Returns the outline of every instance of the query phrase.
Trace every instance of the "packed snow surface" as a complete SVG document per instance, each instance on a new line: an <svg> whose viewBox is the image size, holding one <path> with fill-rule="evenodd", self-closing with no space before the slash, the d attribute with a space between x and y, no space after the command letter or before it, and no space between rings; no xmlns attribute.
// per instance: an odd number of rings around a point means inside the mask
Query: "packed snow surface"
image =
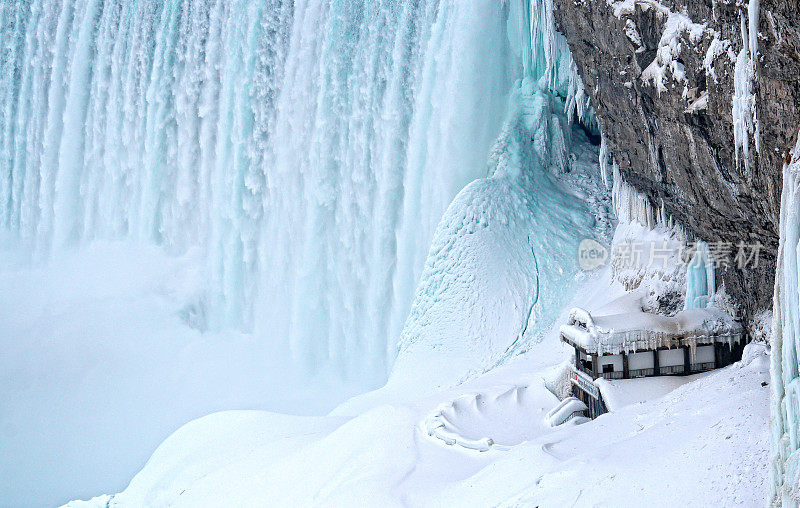
<svg viewBox="0 0 800 508"><path fill-rule="evenodd" d="M616 411L626 406L643 403L660 398L672 391L685 384L693 382L708 375L706 372L687 376L660 376L631 379L612 379L598 378L594 382L599 388L608 411Z"/></svg>

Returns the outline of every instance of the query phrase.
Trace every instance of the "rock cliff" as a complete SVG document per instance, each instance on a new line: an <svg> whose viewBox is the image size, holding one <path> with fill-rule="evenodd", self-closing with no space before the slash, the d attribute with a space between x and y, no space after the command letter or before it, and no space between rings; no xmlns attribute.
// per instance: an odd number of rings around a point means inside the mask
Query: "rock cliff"
<svg viewBox="0 0 800 508"><path fill-rule="evenodd" d="M760 5L726 0L554 0L556 25L566 38L599 120L607 148L619 166L621 177L676 219L691 235L724 248L729 244L731 262L740 243L762 245L758 266L739 269L734 262L718 271L726 288L748 318L771 303L778 235L782 165L800 129L800 27L799 0L761 0Z"/></svg>

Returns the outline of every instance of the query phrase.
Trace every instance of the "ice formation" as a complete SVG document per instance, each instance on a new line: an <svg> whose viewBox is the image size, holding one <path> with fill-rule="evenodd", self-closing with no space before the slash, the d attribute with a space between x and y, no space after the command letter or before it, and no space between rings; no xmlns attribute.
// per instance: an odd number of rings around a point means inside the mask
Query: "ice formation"
<svg viewBox="0 0 800 508"><path fill-rule="evenodd" d="M708 306L709 300L715 293L716 289L715 268L715 263L709 251L708 245L701 241L696 243L696 249L692 258L687 265L686 284L686 293L684 309L693 309L704 308Z"/></svg>
<svg viewBox="0 0 800 508"><path fill-rule="evenodd" d="M780 233L773 313L774 317L772 344L771 387L772 392L771 419L772 453L771 490L773 502L790 507L800 505L800 430L800 375L798 371L800 351L800 139L792 152L791 162L784 167L781 206Z"/></svg>
<svg viewBox="0 0 800 508"><path fill-rule="evenodd" d="M565 99L564 110L570 121L577 120L599 135L599 126L590 102L589 96L585 93L584 86L570 53L566 38L555 29L553 0L522 0L511 4L512 10L517 11L511 15L520 20L520 32L517 40L521 41L520 47L523 55L523 70L524 76L538 81L541 88L552 92Z"/></svg>
<svg viewBox="0 0 800 508"><path fill-rule="evenodd" d="M735 61L734 74L734 91L732 99L732 110L734 137L737 165L741 159L746 169L750 167L750 135L754 138L756 151L760 151L760 138L755 95L756 63L758 47L759 0L749 0L747 7L747 15L743 11L740 15L742 43L742 47Z"/></svg>
<svg viewBox="0 0 800 508"><path fill-rule="evenodd" d="M580 240L604 235L604 225L593 218L582 196L601 193L595 150L572 163L570 156L573 136L584 136L576 145L588 145L583 133L569 126L556 101L527 79L513 96L508 124L494 146L490 159L490 177L472 182L452 202L437 229L411 311L402 335L398 357L389 382L424 378L432 386L453 384L470 371L485 369L537 338L553 321L576 287L578 270L577 247ZM432 351L440 354L441 364L433 373L417 357L430 357ZM576 179L585 178L583 195L578 184L569 189L559 181L568 171Z"/></svg>
<svg viewBox="0 0 800 508"><path fill-rule="evenodd" d="M649 198L636 190L623 179L619 167L616 162L612 162L612 200L617 219L622 223L637 223L652 229L660 225L670 230L674 230L684 237L681 227L674 222L673 218L667 213L663 203L659 206L654 206ZM611 154L605 156L613 161Z"/></svg>

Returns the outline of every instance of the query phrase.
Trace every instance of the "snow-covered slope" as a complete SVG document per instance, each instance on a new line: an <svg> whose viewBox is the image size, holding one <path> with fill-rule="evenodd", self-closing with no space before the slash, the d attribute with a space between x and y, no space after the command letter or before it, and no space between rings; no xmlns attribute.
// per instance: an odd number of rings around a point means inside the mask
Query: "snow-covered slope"
<svg viewBox="0 0 800 508"><path fill-rule="evenodd" d="M223 413L192 422L165 442L122 494L97 499L94 506L176 506L263 505L346 506L355 504L458 506L514 505L547 506L643 505L652 506L707 506L711 495L718 506L762 506L767 500L768 429L768 358L763 349L754 348L746 365L736 364L685 385L659 399L629 406L585 424L553 429L540 426L540 433L507 451L480 452L446 444L429 436L420 423L437 401L462 393L480 392L522 376L543 386L546 375L528 356L462 386L410 404L381 405L344 423L338 418L283 417L261 413ZM508 427L527 424L520 419L506 423Z"/></svg>
<svg viewBox="0 0 800 508"><path fill-rule="evenodd" d="M467 499L466 505L595 506L708 506L711 498L716 506L763 506L767 499L768 432L766 428L769 412L767 407L769 359L762 351L747 365L737 364L682 387L660 399L604 415L591 423L560 430L518 448L472 477L446 488L439 499L441 505Z"/></svg>

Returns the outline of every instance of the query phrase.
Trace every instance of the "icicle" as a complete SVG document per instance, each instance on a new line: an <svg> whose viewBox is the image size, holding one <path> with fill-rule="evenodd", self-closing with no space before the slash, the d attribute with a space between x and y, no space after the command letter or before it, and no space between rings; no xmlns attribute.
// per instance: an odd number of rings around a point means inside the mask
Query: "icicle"
<svg viewBox="0 0 800 508"><path fill-rule="evenodd" d="M750 135L754 138L756 152L760 152L760 132L755 99L755 84L757 63L758 41L759 0L750 0L748 6L748 13L746 18L743 12L740 17L742 48L737 57L734 70L734 93L732 99L732 109L735 149L736 160L738 165L740 151L746 170L750 169Z"/></svg>
<svg viewBox="0 0 800 508"><path fill-rule="evenodd" d="M608 173L610 167L613 173L612 162L613 158L609 152L606 142L605 137L601 136L601 142L599 152L599 156L600 170L603 182L606 189L611 189L611 184Z"/></svg>

